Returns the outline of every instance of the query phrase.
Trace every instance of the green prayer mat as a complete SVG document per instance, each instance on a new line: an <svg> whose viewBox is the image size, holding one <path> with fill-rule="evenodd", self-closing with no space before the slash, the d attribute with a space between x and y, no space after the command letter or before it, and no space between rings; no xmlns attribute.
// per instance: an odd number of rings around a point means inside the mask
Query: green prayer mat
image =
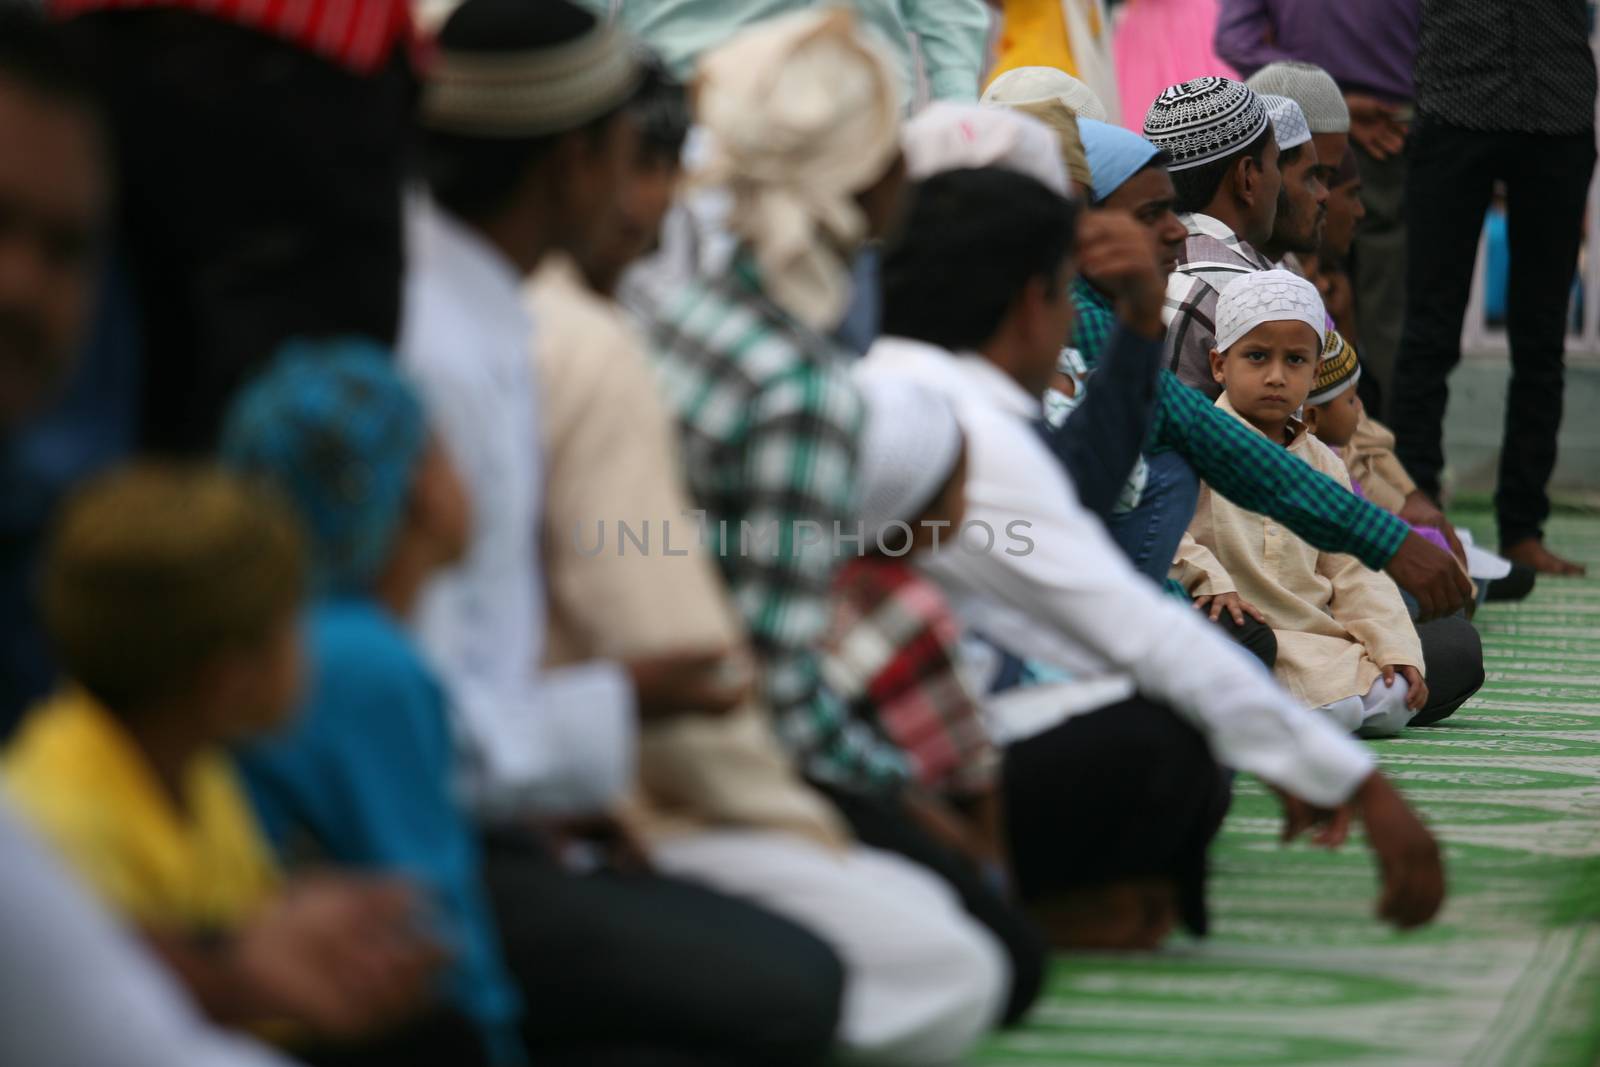
<svg viewBox="0 0 1600 1067"><path fill-rule="evenodd" d="M1177 937L1159 954L1060 957L1045 995L1026 1027L994 1037L972 1061L984 1065L1364 1065L1427 1067L1590 1066L1600 1061L1600 810L1600 579L1541 579L1532 597L1516 605L1487 604L1475 618L1484 640L1488 681L1481 693L1443 724L1373 744L1384 768L1421 810L1445 846L1450 896L1434 925L1412 934L1397 934L1371 917L1378 890L1374 866L1358 834L1337 854L1277 843L1281 824L1276 803L1255 779L1240 778L1233 808L1213 854L1212 935L1202 942ZM1600 517L1557 516L1546 535L1554 551L1600 566ZM1467 516L1482 544L1493 544L1487 516Z"/></svg>

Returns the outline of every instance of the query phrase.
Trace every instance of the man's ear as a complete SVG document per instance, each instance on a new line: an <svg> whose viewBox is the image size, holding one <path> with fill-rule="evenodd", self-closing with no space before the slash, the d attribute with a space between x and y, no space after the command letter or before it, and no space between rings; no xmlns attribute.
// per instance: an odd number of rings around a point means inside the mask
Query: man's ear
<svg viewBox="0 0 1600 1067"><path fill-rule="evenodd" d="M1258 162L1251 156L1245 153L1235 164L1230 173L1234 194L1237 200L1246 206L1254 206L1258 194L1261 178L1261 168Z"/></svg>
<svg viewBox="0 0 1600 1067"><path fill-rule="evenodd" d="M1223 364L1224 358L1223 354L1214 348L1210 352L1209 360L1213 379L1219 385L1224 384Z"/></svg>

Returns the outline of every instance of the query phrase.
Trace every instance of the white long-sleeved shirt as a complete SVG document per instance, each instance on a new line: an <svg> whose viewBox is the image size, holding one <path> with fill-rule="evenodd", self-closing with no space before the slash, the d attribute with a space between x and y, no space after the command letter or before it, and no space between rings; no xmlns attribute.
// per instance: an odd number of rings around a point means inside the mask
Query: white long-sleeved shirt
<svg viewBox="0 0 1600 1067"><path fill-rule="evenodd" d="M1343 803L1375 766L1371 754L1323 718L1297 704L1255 660L1190 610L1136 574L1095 517L1079 505L1069 480L1030 422L1041 418L1042 403L987 359L899 338L883 338L856 369L862 377L902 375L948 396L968 440L967 524L984 523L994 532L994 548L981 552L948 544L925 558L924 567L950 597L965 621L1013 652L1054 665L1091 685L1121 676L1129 677L1142 695L1172 707L1205 735L1219 763L1258 775L1319 806ZM970 549L982 549L986 538L976 531L967 537Z"/></svg>
<svg viewBox="0 0 1600 1067"><path fill-rule="evenodd" d="M408 205L408 269L400 350L403 370L419 387L432 429L452 459L471 497L472 531L466 560L432 580L422 597L416 624L423 649L445 682L458 735L464 743L467 798L490 818L532 810L555 813L594 811L606 807L631 785L635 769L636 723L632 686L621 666L603 660L540 673L545 637L545 597L537 547L543 490L536 385L528 360L533 327L522 305L522 279L514 266L486 240L421 197Z"/></svg>
<svg viewBox="0 0 1600 1067"><path fill-rule="evenodd" d="M30 1067L80 1067L115 1064L119 1067L290 1067L287 1061L249 1041L209 1027L171 979L66 871L57 858L0 804L0 949L0 1063Z"/></svg>

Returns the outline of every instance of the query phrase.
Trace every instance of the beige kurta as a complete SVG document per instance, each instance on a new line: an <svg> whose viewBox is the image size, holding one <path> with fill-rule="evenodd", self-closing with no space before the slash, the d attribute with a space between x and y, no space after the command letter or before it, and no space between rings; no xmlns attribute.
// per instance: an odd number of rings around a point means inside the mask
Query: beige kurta
<svg viewBox="0 0 1600 1067"><path fill-rule="evenodd" d="M590 292L569 260L552 258L527 287L537 331L534 345L546 466L543 542L550 610L549 666L599 657L623 659L721 647L744 648L742 629L711 562L700 548L682 475L676 434L661 400L640 339L619 308ZM687 717L645 729L641 742L642 826L648 834L682 832L715 824L794 830L829 844L842 844L845 835L831 807L800 781L771 731L768 713L753 704L727 717Z"/></svg>
<svg viewBox="0 0 1600 1067"><path fill-rule="evenodd" d="M1395 437L1392 431L1363 411L1350 443L1344 450L1345 465L1351 479L1360 484L1363 494L1374 504L1395 514L1403 508L1406 497L1418 488L1394 453Z"/></svg>
<svg viewBox="0 0 1600 1067"><path fill-rule="evenodd" d="M1321 552L1270 518L1241 509L1202 485L1196 512L1170 573L1193 597L1232 591L1261 610L1278 641L1277 676L1289 691L1308 706L1320 706L1367 693L1380 674L1380 665L1424 667L1420 643L1396 586L1388 577L1368 570L1353 556ZM1348 488L1350 481L1342 462L1327 446L1300 428L1288 450ZM1239 418L1224 395L1216 406Z"/></svg>

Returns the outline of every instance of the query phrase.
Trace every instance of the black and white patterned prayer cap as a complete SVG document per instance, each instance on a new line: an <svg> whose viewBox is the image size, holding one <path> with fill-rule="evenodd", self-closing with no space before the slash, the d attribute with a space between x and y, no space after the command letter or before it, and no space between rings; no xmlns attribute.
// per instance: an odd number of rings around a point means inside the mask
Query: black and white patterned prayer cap
<svg viewBox="0 0 1600 1067"><path fill-rule="evenodd" d="M1228 157L1251 143L1265 131L1269 121L1265 107L1257 95L1243 83L1220 77L1206 77L1171 86L1163 91L1149 109L1144 124L1144 136L1172 157L1168 170L1184 170Z"/></svg>

